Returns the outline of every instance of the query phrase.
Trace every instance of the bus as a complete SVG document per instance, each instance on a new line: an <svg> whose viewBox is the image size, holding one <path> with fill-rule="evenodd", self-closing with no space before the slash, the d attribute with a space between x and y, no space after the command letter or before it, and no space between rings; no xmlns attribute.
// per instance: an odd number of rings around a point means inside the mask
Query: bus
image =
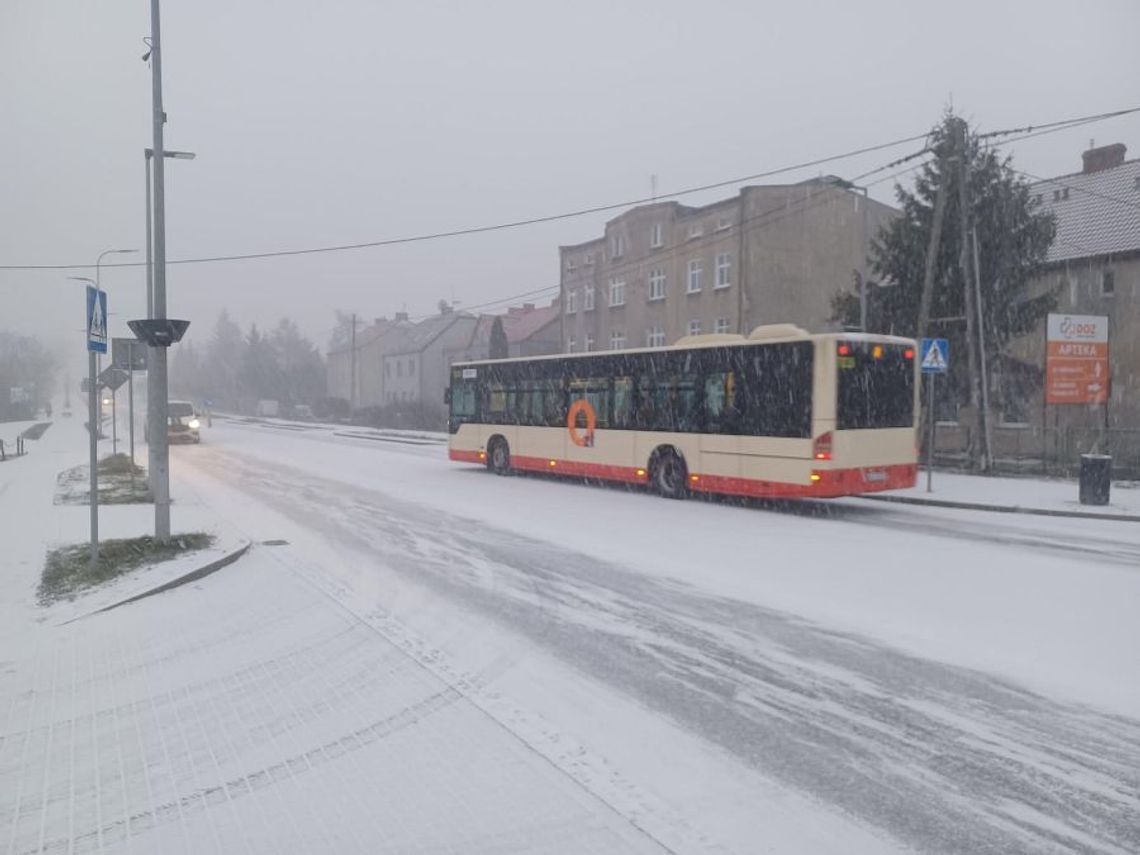
<svg viewBox="0 0 1140 855"><path fill-rule="evenodd" d="M455 363L447 392L450 460L484 465L493 472L532 471L645 485L672 499L696 492L767 498L826 498L911 487L917 479L916 416L918 398L916 342L907 338L844 332L811 335L796 326L783 324L758 327L748 336L725 334L686 336L673 346Z"/></svg>

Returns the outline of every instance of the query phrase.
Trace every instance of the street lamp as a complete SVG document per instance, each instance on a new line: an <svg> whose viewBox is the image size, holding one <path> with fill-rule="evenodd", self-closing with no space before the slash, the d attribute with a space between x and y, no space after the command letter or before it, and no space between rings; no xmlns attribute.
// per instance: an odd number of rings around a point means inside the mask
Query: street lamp
<svg viewBox="0 0 1140 855"><path fill-rule="evenodd" d="M154 155L154 148L144 148L146 200L146 243L146 266L147 318L151 320L154 316L153 307L153 277L152 244L153 235L152 220L151 160ZM165 150L163 154L164 158L173 159L193 160L196 156L194 152Z"/></svg>

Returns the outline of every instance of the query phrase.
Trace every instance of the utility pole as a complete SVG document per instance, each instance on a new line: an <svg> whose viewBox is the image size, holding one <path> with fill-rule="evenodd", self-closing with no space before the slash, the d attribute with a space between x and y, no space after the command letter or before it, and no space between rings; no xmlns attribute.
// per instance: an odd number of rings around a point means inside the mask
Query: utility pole
<svg viewBox="0 0 1140 855"><path fill-rule="evenodd" d="M981 330L977 328L977 314L974 285L971 278L971 255L969 245L969 220L970 214L968 184L969 178L967 129L965 120L958 119L955 137L955 148L957 164L959 223L959 267L962 278L966 321L966 344L970 394L968 400L979 416L976 422L977 428L970 437L970 450L975 450L981 433L982 452L979 461L982 472L988 469L988 450L985 443L984 414L978 393L978 357L974 347L981 344Z"/></svg>
<svg viewBox="0 0 1140 855"><path fill-rule="evenodd" d="M163 127L165 120L162 95L162 54L160 34L160 0L151 0L152 121L153 125L153 228L153 319L164 320L167 316L166 293L165 200L164 169L165 165ZM148 375L148 408L150 443L153 450L153 485L155 516L155 539L162 544L170 540L169 454L167 430L168 418L167 347L151 347Z"/></svg>
<svg viewBox="0 0 1140 855"><path fill-rule="evenodd" d="M357 364L356 341L356 328L357 322L356 313L352 312L352 317L350 357L350 419L356 408L357 388Z"/></svg>
<svg viewBox="0 0 1140 855"><path fill-rule="evenodd" d="M987 367L985 343L984 305L980 280L981 275L976 220L972 228L972 241L975 291L975 303L978 321L980 368L983 438L985 445L985 462L987 467L992 465L993 457L992 427L989 403L989 380Z"/></svg>
<svg viewBox="0 0 1140 855"><path fill-rule="evenodd" d="M946 160L940 158L939 168L941 177L935 199L931 230L926 252L923 282L915 336L920 339L926 335L929 319L936 263L940 247L947 192L948 170Z"/></svg>
<svg viewBox="0 0 1140 855"><path fill-rule="evenodd" d="M923 282L915 334L915 338L921 341L927 334L936 264L941 242L941 236L946 202L949 171L946 159L940 155L939 160L940 179L935 200L930 234L926 252ZM934 418L934 383L929 383L928 388L929 402L928 409L931 425ZM918 421L918 435L920 444L922 435L922 410L920 406ZM934 459L931 455L931 466Z"/></svg>

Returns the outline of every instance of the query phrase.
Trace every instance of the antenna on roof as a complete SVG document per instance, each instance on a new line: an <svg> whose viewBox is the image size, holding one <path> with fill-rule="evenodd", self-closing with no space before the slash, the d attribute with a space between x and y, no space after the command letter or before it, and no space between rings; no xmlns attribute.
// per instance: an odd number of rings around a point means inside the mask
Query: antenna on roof
<svg viewBox="0 0 1140 855"><path fill-rule="evenodd" d="M657 197L657 174L650 174L651 195L651 199L655 201Z"/></svg>

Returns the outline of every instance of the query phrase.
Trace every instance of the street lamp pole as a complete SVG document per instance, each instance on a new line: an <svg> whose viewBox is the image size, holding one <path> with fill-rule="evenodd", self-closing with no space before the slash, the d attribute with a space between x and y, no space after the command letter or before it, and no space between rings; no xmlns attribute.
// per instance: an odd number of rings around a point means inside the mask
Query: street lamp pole
<svg viewBox="0 0 1140 855"><path fill-rule="evenodd" d="M166 320L165 182L164 177L165 157L163 127L165 120L162 93L162 52L160 32L160 0L151 0L151 42L153 153L154 162L153 275L153 320ZM166 427L168 422L167 347L151 347L148 377L148 386L151 393L148 408L150 441L153 452L153 484L155 515L155 539L160 543L170 542L169 452Z"/></svg>
<svg viewBox="0 0 1140 855"><path fill-rule="evenodd" d="M144 150L146 201L145 209L146 229L146 261L147 319L154 319L154 295L153 264L152 257L153 251L152 242L153 238L152 215L151 161L154 155L154 149L147 146ZM191 160L195 159L196 154L192 152L167 150L163 152L165 158Z"/></svg>

